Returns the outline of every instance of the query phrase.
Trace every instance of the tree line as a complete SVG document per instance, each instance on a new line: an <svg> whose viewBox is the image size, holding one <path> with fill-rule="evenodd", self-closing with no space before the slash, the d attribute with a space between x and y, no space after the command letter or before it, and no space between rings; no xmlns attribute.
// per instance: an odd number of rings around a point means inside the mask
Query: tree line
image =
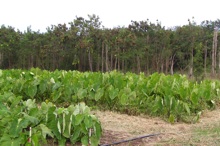
<svg viewBox="0 0 220 146"><path fill-rule="evenodd" d="M29 27L23 32L16 30L11 26L6 26L2 25L0 29L0 68L5 69L17 68L26 69L34 67L49 70L57 70L55 69L66 70L93 71L107 72L112 70L116 70L124 72L136 72L134 73L144 72L148 74L155 72L162 72L166 74L180 73L187 74L191 77L205 76L209 75L216 76L220 73L220 52L218 35L220 26L220 21L218 18L216 21L206 20L197 25L194 21L189 19L187 25L177 26L170 28L166 28L159 22L153 23L148 20L144 21L133 21L126 27L105 28L97 15L88 15L89 18L77 17L71 22L64 24L52 25L46 29L46 32L34 31Z"/></svg>

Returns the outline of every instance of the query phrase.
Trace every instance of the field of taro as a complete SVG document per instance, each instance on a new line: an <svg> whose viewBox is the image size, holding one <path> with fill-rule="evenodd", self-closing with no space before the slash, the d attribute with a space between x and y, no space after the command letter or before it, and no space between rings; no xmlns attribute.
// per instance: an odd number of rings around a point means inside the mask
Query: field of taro
<svg viewBox="0 0 220 146"><path fill-rule="evenodd" d="M2 146L34 145L36 146L48 143L49 140L62 146L68 141L74 144L80 143L84 145L90 144L96 146L98 145L101 137L102 129L99 120L89 112L94 109L115 111L132 115L139 115L141 114L160 117L169 122L174 123L180 121L192 123L197 122L200 117L202 111L207 109L211 110L218 106L220 97L219 88L220 90L220 82L217 80L205 80L198 82L189 79L184 75L176 74L172 75L168 75L156 73L147 76L143 73L138 74L128 73L123 73L115 71L103 73L99 72L85 72L57 70L52 72L35 68L28 70L13 69L11 70L0 70L0 142Z"/></svg>

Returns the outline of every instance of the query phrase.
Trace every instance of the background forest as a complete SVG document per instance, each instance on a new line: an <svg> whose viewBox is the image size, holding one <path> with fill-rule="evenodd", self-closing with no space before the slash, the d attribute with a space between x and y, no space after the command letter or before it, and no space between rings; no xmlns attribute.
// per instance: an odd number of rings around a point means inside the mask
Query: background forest
<svg viewBox="0 0 220 146"><path fill-rule="evenodd" d="M220 20L213 21L207 20L203 21L200 25L196 24L193 19L188 21L188 25L178 26L171 28L166 28L159 22L153 23L148 20L144 21L132 21L127 27L105 28L102 24L98 16L94 15L88 15L88 18L76 17L72 22L65 24L52 25L48 27L46 32L32 31L30 26L24 33L9 26L2 25L0 29L0 68L5 69L19 68L24 69L35 67L52 71L57 69L62 70L96 71L105 72L115 70L126 72L132 72L136 73L143 72L150 74L154 72L162 72L166 74L180 73L189 75L189 77L216 77L220 76L220 49L218 46L219 41L218 36L220 25Z"/></svg>

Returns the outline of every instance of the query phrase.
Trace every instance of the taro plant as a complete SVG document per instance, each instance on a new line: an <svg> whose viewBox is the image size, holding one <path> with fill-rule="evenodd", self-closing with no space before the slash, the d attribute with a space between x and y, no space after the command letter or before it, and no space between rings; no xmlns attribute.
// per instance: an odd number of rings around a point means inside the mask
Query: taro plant
<svg viewBox="0 0 220 146"><path fill-rule="evenodd" d="M9 146L26 145L24 146L33 145L38 146L48 142L48 138L53 139L54 142L58 142L59 145L65 145L66 142L69 141L73 144L79 142L85 145L91 145L98 146L102 131L100 123L95 116L90 114L90 109L83 102L75 106L71 104L68 108L58 107L49 102L48 103L42 102L41 104L37 104L34 100L30 99L23 101L21 96L16 97L13 93L8 92L0 95L0 138L0 142L2 146Z"/></svg>
<svg viewBox="0 0 220 146"><path fill-rule="evenodd" d="M81 103L75 106L71 105L67 108L55 108L53 107L49 108L48 112L46 125L51 129L57 139L59 143L59 145L64 145L67 140L70 140L72 144L76 144L75 143L80 141L83 145L88 145L90 144L95 146L99 144L99 141L101 137L101 127L100 123L97 118L93 115L90 115L90 109L83 103Z"/></svg>

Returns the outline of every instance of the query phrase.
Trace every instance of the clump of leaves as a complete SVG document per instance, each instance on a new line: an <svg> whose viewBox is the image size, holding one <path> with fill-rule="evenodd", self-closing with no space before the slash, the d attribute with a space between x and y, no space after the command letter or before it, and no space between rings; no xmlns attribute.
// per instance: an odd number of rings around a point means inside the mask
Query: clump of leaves
<svg viewBox="0 0 220 146"><path fill-rule="evenodd" d="M23 101L21 96L17 97L12 93L8 92L0 95L0 134L0 142L2 146L15 145L33 145L37 146L47 142L48 137L55 139L53 141L57 141L60 146L64 145L68 139L73 144L77 142L81 142L84 146L90 144L95 146L99 144L99 142L101 135L101 126L99 121L95 116L90 114L90 108L83 103L81 103L75 106L71 105L66 108L61 107L57 107L50 102L47 103L43 102L39 105L35 103L35 100L30 99Z"/></svg>

